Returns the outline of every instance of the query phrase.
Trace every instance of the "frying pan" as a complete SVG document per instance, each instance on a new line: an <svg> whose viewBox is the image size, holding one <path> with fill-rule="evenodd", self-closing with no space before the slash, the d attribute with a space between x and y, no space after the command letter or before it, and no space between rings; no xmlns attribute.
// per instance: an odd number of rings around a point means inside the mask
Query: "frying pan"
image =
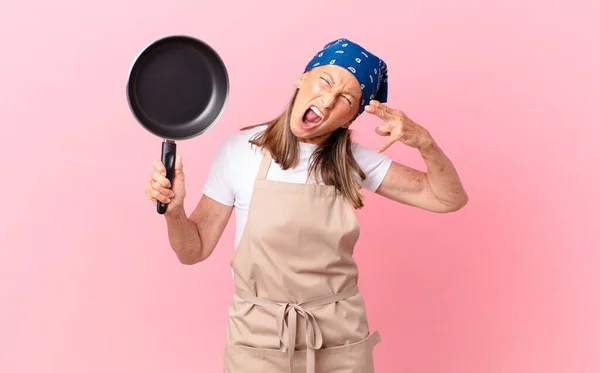
<svg viewBox="0 0 600 373"><path fill-rule="evenodd" d="M166 169L166 176L172 183L173 179L176 152L176 140L190 139L204 133L219 120L226 106L229 90L229 81L227 69L217 52L206 43L194 37L183 35L171 35L154 41L141 50L131 66L126 88L126 93L129 107L137 121L149 132L163 139L161 153L161 159ZM162 215L166 212L167 204L157 201L157 212Z"/></svg>

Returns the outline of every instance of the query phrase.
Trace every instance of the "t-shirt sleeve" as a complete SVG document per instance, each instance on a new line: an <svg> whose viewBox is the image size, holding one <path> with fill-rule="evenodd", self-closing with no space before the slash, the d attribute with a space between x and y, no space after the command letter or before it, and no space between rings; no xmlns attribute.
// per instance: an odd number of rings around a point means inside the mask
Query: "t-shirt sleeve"
<svg viewBox="0 0 600 373"><path fill-rule="evenodd" d="M378 189L386 175L392 163L391 159L382 153L378 153L374 150L363 146L357 143L353 143L353 155L359 165L366 176L366 178L362 183L362 187L374 193Z"/></svg>
<svg viewBox="0 0 600 373"><path fill-rule="evenodd" d="M218 202L228 206L233 206L235 201L235 197L231 174L231 154L232 138L230 137L225 139L219 147L212 161L204 187L203 194Z"/></svg>

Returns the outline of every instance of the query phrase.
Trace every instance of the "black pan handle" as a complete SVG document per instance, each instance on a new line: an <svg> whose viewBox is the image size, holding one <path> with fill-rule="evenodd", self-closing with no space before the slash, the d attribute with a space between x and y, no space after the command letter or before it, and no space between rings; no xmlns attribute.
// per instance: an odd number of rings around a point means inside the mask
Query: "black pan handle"
<svg viewBox="0 0 600 373"><path fill-rule="evenodd" d="M162 144L161 160L166 169L166 176L172 185L173 181L174 171L176 155L176 142L169 140L165 140ZM167 209L167 204L158 201L157 206L157 212L160 214L164 214Z"/></svg>

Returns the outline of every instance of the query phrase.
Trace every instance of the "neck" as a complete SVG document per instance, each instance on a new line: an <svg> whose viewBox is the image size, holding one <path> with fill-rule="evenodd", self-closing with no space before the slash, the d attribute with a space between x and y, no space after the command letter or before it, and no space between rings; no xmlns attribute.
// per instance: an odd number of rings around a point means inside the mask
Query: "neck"
<svg viewBox="0 0 600 373"><path fill-rule="evenodd" d="M310 138L303 138L296 136L298 142L310 144L315 145L320 145L324 143L332 134L334 132L330 132L325 134Z"/></svg>

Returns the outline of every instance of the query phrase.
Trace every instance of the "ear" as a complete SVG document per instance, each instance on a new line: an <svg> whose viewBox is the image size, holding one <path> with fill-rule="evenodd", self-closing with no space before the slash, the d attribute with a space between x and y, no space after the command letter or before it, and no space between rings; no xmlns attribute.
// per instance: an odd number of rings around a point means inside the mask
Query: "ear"
<svg viewBox="0 0 600 373"><path fill-rule="evenodd" d="M302 74L297 78L296 85L297 88L301 88L300 87L304 80L306 76L306 72Z"/></svg>

